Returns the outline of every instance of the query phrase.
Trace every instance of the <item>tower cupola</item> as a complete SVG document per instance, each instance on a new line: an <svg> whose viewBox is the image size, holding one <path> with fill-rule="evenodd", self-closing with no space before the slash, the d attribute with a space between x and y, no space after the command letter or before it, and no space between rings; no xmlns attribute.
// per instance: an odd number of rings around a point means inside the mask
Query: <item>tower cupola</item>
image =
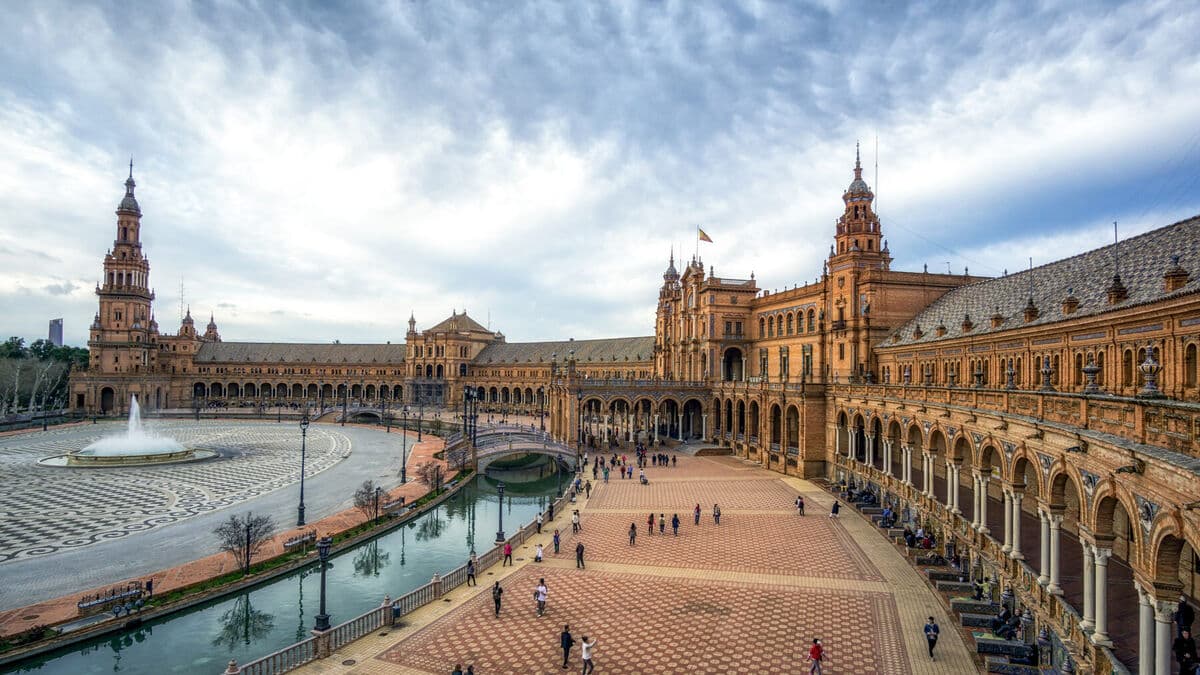
<svg viewBox="0 0 1200 675"><path fill-rule="evenodd" d="M856 158L853 172L854 178L843 194L844 210L842 216L837 220L835 242L833 256L851 255L874 262L868 266L888 268L891 260L890 253L883 244L880 224L877 216L873 211L874 193L862 177L862 171L860 151L856 143Z"/></svg>

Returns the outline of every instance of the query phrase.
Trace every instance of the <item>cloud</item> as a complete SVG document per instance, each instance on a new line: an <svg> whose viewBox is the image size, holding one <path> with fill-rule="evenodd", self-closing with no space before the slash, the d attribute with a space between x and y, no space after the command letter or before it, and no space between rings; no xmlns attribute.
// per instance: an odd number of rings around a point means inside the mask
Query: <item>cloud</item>
<svg viewBox="0 0 1200 675"><path fill-rule="evenodd" d="M1062 8L991 3L972 6L846 6L839 3L779 4L748 2L565 4L398 3L348 12L318 5L149 5L36 3L0 45L0 297L7 307L0 333L40 335L45 315L65 316L68 341L83 343L96 304L91 289L111 241L126 159L132 153L161 327L170 332L181 305L213 312L227 340L401 341L410 311L424 328L463 308L514 340L648 334L667 253L690 257L697 222L715 239L699 251L719 276L756 277L764 289L802 284L820 274L859 139L873 185L874 137L880 138L879 207L897 268L951 265L994 274L1021 266L1028 255L1102 244L1114 218L1136 231L1198 212L1200 71L1188 47L1200 27L1200 9L1160 2Z"/></svg>

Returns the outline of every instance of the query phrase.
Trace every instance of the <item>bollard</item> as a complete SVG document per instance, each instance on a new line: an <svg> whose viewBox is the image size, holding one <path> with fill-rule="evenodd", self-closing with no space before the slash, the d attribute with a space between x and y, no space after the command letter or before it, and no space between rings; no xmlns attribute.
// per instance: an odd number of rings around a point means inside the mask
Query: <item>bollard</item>
<svg viewBox="0 0 1200 675"><path fill-rule="evenodd" d="M390 595L385 595L385 597L382 603L381 607L387 607L391 605L391 600Z"/></svg>
<svg viewBox="0 0 1200 675"><path fill-rule="evenodd" d="M433 589L434 597L440 598L443 594L442 587L442 581L440 575L435 572L430 582L433 584Z"/></svg>
<svg viewBox="0 0 1200 675"><path fill-rule="evenodd" d="M236 659L230 659L226 671L224 671L223 675L239 675L241 670L237 663Z"/></svg>

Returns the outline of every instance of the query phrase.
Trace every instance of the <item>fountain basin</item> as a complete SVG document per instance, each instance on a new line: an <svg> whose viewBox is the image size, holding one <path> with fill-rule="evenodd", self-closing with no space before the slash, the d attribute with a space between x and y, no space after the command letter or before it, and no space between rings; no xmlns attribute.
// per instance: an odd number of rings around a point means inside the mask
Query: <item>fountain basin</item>
<svg viewBox="0 0 1200 675"><path fill-rule="evenodd" d="M89 468L138 466L182 463L210 459L218 456L218 452L207 450L183 449L175 452L159 453L112 455L93 455L80 452L53 456L38 460L38 465L50 467Z"/></svg>

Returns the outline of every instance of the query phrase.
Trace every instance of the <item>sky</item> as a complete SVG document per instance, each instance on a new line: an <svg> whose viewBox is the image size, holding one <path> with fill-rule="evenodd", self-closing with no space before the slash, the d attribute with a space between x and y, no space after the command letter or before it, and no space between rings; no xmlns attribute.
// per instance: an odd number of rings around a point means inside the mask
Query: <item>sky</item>
<svg viewBox="0 0 1200 675"><path fill-rule="evenodd" d="M64 317L66 342L82 346L97 305L94 289L111 242L131 156L160 329L174 333L184 306L203 324L213 313L225 341L402 342L411 312L420 330L462 310L512 341L650 335L667 256L694 256L698 225L712 238L698 253L719 277L754 278L769 291L813 280L821 273L859 143L895 269L1001 274L1108 244L1116 220L1123 238L1200 213L1200 3L960 2L946 3L694 1L530 2L96 2L17 1L0 30L0 336L45 337L49 318Z"/></svg>

